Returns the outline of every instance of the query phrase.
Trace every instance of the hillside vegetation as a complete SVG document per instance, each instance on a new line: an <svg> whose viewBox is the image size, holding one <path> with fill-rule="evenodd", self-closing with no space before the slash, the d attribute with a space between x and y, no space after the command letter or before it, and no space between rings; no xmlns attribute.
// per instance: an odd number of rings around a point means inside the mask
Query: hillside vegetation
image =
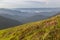
<svg viewBox="0 0 60 40"><path fill-rule="evenodd" d="M0 30L0 40L60 40L60 15L58 15L49 19L44 20L36 22L29 23L22 25L11 28L6 29L2 30Z"/></svg>

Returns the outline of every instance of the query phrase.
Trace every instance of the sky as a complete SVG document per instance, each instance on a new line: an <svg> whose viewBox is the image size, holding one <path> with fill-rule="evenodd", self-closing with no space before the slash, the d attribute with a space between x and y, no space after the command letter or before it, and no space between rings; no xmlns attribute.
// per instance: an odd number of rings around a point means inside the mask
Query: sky
<svg viewBox="0 0 60 40"><path fill-rule="evenodd" d="M0 8L46 8L44 7L49 8L53 8L60 7L60 0L0 0Z"/></svg>

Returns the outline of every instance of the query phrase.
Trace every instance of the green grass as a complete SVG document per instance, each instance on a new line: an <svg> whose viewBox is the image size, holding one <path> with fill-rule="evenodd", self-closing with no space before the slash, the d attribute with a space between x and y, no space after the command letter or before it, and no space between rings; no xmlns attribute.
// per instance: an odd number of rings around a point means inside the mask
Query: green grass
<svg viewBox="0 0 60 40"><path fill-rule="evenodd" d="M44 20L36 22L29 23L22 25L10 28L2 30L0 30L0 40L60 40L60 15L58 15L49 19Z"/></svg>

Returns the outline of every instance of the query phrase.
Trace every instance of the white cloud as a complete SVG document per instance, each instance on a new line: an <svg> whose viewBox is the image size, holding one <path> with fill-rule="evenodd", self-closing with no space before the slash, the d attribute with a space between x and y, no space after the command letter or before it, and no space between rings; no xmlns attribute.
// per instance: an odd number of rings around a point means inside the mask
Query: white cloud
<svg viewBox="0 0 60 40"><path fill-rule="evenodd" d="M31 0L34 1L45 2L49 1L47 0Z"/></svg>
<svg viewBox="0 0 60 40"><path fill-rule="evenodd" d="M0 8L9 8L20 7L20 8L23 7L27 7L25 8L30 7L32 7L30 8L35 7L60 7L60 0L0 0ZM26 1L27 1L27 2L26 3ZM47 3L47 4L46 5L46 3Z"/></svg>

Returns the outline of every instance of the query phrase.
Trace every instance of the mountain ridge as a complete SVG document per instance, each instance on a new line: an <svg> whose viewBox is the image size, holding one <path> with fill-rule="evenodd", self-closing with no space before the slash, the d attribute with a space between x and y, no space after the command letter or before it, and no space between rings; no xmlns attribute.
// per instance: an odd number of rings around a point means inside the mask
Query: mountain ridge
<svg viewBox="0 0 60 40"><path fill-rule="evenodd" d="M22 24L21 22L14 20L7 18L0 16L0 29L10 28L12 26L16 26Z"/></svg>

